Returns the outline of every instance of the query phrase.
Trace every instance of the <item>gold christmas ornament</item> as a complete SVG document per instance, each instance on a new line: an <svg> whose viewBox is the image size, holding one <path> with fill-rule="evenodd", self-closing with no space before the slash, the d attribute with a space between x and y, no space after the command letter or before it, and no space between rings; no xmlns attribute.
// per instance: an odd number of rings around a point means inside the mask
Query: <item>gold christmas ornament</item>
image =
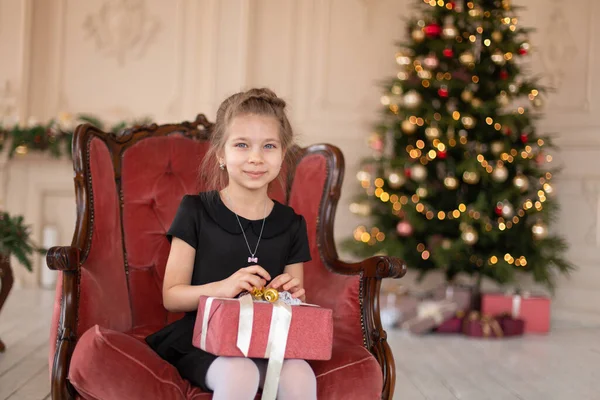
<svg viewBox="0 0 600 400"><path fill-rule="evenodd" d="M260 288L254 287L252 290L251 294L254 299L257 300L262 300L264 293L264 292L263 288Z"/></svg>
<svg viewBox="0 0 600 400"><path fill-rule="evenodd" d="M26 155L28 152L28 147L25 145L20 145L16 147L15 152L19 155Z"/></svg>
<svg viewBox="0 0 600 400"><path fill-rule="evenodd" d="M366 182L370 181L371 177L371 174L368 172L364 170L359 170L361 171L358 171L356 176L359 181L366 181Z"/></svg>
<svg viewBox="0 0 600 400"><path fill-rule="evenodd" d="M411 90L404 95L404 103L407 108L413 109L417 107L421 104L422 99L420 94L414 90Z"/></svg>
<svg viewBox="0 0 600 400"><path fill-rule="evenodd" d="M490 148L491 152L495 155L499 155L502 151L504 151L505 146L503 142L501 141L495 141L491 143Z"/></svg>
<svg viewBox="0 0 600 400"><path fill-rule="evenodd" d="M506 201L502 204L501 213L504 218L512 218L512 217L514 214L514 208L510 202Z"/></svg>
<svg viewBox="0 0 600 400"><path fill-rule="evenodd" d="M504 65L506 61L504 57L504 55L501 50L496 50L491 56L492 61L496 64L502 66L500 65Z"/></svg>
<svg viewBox="0 0 600 400"><path fill-rule="evenodd" d="M495 167L492 173L492 178L495 182L499 182L500 183L505 181L508 177L508 172L507 168L502 165Z"/></svg>
<svg viewBox="0 0 600 400"><path fill-rule="evenodd" d="M492 40L496 41L494 42L498 42L502 41L503 37L502 33L498 31L493 31L491 35Z"/></svg>
<svg viewBox="0 0 600 400"><path fill-rule="evenodd" d="M419 187L418 189L417 187L416 194L421 198L426 198L428 194L428 190L424 187Z"/></svg>
<svg viewBox="0 0 600 400"><path fill-rule="evenodd" d="M539 221L532 226L532 232L534 239L539 240L546 238L548 235L548 228L543 222Z"/></svg>
<svg viewBox="0 0 600 400"><path fill-rule="evenodd" d="M480 174L476 171L465 171L463 174L463 181L469 184L476 184L479 182L480 178Z"/></svg>
<svg viewBox="0 0 600 400"><path fill-rule="evenodd" d="M526 176L522 174L519 174L514 177L513 182L514 186L518 188L521 192L526 192L529 187L529 182Z"/></svg>
<svg viewBox="0 0 600 400"><path fill-rule="evenodd" d="M411 177L414 181L421 182L426 179L427 175L427 170L423 165L419 164L416 164L411 167Z"/></svg>
<svg viewBox="0 0 600 400"><path fill-rule="evenodd" d="M472 106L476 108L480 108L482 105L482 100L478 98L474 98L471 102Z"/></svg>
<svg viewBox="0 0 600 400"><path fill-rule="evenodd" d="M481 17L482 13L482 9L478 6L475 6L475 7L469 10L468 12L471 17L476 17L474 18Z"/></svg>
<svg viewBox="0 0 600 400"><path fill-rule="evenodd" d="M417 126L418 125L414 124L408 120L403 120L401 124L401 128L404 133L409 134L413 134L416 130Z"/></svg>
<svg viewBox="0 0 600 400"><path fill-rule="evenodd" d="M461 94L462 101L469 102L473 99L473 92L469 90L464 90Z"/></svg>
<svg viewBox="0 0 600 400"><path fill-rule="evenodd" d="M426 137L431 140L435 139L440 137L440 129L436 126L431 126L427 128L426 127L425 133Z"/></svg>
<svg viewBox="0 0 600 400"><path fill-rule="evenodd" d="M444 178L444 185L447 189L454 190L458 188L458 181L455 177L451 176L446 176L448 177Z"/></svg>
<svg viewBox="0 0 600 400"><path fill-rule="evenodd" d="M418 77L424 80L428 80L432 79L432 75L431 71L423 69L419 70L417 73Z"/></svg>
<svg viewBox="0 0 600 400"><path fill-rule="evenodd" d="M420 28L416 28L412 31L411 35L414 41L417 42L421 42L425 39L425 35L424 31Z"/></svg>
<svg viewBox="0 0 600 400"><path fill-rule="evenodd" d="M538 96L536 96L532 101L533 106L537 109L539 109L543 107L544 105L544 103L542 99Z"/></svg>
<svg viewBox="0 0 600 400"><path fill-rule="evenodd" d="M400 188L405 182L406 179L402 173L395 171L394 171L389 174L388 179L389 184L391 188L396 189Z"/></svg>
<svg viewBox="0 0 600 400"><path fill-rule="evenodd" d="M475 58L472 52L468 51L464 51L459 57L459 61L464 65L468 65L474 63L475 59Z"/></svg>
<svg viewBox="0 0 600 400"><path fill-rule="evenodd" d="M454 39L457 35L458 37L458 31L456 27L450 22L447 22L444 26L442 32L442 37L445 39Z"/></svg>
<svg viewBox="0 0 600 400"><path fill-rule="evenodd" d="M497 97L497 101L500 106L504 107L510 104L510 100L506 92L502 91Z"/></svg>
<svg viewBox="0 0 600 400"><path fill-rule="evenodd" d="M462 117L461 121L464 127L468 129L472 129L475 125L476 124L474 118L470 116L466 115Z"/></svg>
<svg viewBox="0 0 600 400"><path fill-rule="evenodd" d="M355 202L350 204L349 208L352 213L358 215L363 216L367 216L371 215L371 206L367 203L359 203Z"/></svg>
<svg viewBox="0 0 600 400"><path fill-rule="evenodd" d="M461 237L464 242L469 245L474 245L478 240L478 233L470 226L466 226L463 230Z"/></svg>
<svg viewBox="0 0 600 400"><path fill-rule="evenodd" d="M398 51L400 52L396 53L396 61L399 65L403 66L407 66L411 64L412 62L411 57L404 52L402 51Z"/></svg>
<svg viewBox="0 0 600 400"><path fill-rule="evenodd" d="M268 301L268 302L272 303L277 301L279 297L279 294L277 290L272 288L266 290L265 291L263 295L264 300Z"/></svg>

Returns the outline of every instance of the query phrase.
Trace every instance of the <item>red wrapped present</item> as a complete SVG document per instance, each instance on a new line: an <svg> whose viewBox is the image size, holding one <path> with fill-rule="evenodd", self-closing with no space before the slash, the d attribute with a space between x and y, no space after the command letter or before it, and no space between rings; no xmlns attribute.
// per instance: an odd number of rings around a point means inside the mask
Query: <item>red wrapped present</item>
<svg viewBox="0 0 600 400"><path fill-rule="evenodd" d="M514 318L510 315L506 314L501 315L496 317L496 319L500 325L502 329L504 336L521 336L524 334L526 322L522 319Z"/></svg>
<svg viewBox="0 0 600 400"><path fill-rule="evenodd" d="M471 311L467 317L465 317L463 327L463 333L468 336L474 337L491 338L496 338L505 336L498 321L494 318L488 315L482 315L476 311Z"/></svg>
<svg viewBox="0 0 600 400"><path fill-rule="evenodd" d="M266 347L272 347L272 341L285 339L276 323L279 318L273 319L273 314L280 311L277 303L253 302L250 295L236 299L210 298L201 295L199 302L197 317L193 337L193 345L215 355L257 358L269 358ZM291 306L291 319L284 344L285 353L284 358L315 360L330 360L332 351L333 329L332 310L310 305ZM246 354L242 351L246 347Z"/></svg>
<svg viewBox="0 0 600 400"><path fill-rule="evenodd" d="M193 345L215 355L222 356L261 358L269 358L261 400L275 400L284 358L315 360L330 360L332 352L333 329L332 310L310 305L290 305L276 297L268 299L265 292L264 298L273 302L255 302L252 295L248 294L236 299L229 299L200 296L199 303L192 341Z"/></svg>
<svg viewBox="0 0 600 400"><path fill-rule="evenodd" d="M495 315L506 313L510 314L515 319L523 319L525 322L525 333L548 333L550 326L550 298L541 296L517 295L491 294L484 294L482 298L482 313L486 314Z"/></svg>
<svg viewBox="0 0 600 400"><path fill-rule="evenodd" d="M449 319L445 321L435 329L435 332L440 333L451 333L449 334L457 333L462 333L463 321L466 314L462 311L457 311L454 316Z"/></svg>

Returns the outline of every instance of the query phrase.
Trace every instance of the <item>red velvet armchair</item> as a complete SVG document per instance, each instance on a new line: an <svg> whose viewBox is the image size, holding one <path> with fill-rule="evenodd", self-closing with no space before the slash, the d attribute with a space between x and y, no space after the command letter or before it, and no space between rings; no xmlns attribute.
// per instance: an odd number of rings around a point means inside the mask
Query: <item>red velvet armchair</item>
<svg viewBox="0 0 600 400"><path fill-rule="evenodd" d="M202 114L192 124L136 126L117 135L105 133L89 125L76 128L73 145L73 159L77 214L75 233L70 247L54 247L48 252L47 261L51 269L60 271L51 329L49 361L52 399L124 399L147 398L176 399L210 399L211 395L193 387L144 343L143 338L181 315L166 312L162 305L161 288L169 246L165 235L183 195L202 191L197 182L198 165L207 148L207 141L212 125ZM334 346L332 360L312 362L317 378L319 399L392 399L395 380L394 360L381 325L378 302L381 278L400 278L407 271L404 263L394 258L379 256L356 263L339 261L333 238L333 222L343 177L344 161L341 152L333 146L320 144L293 150L299 156L294 171L288 171L285 188L276 189L271 195L306 217L312 261L305 264L305 286L309 301L334 310Z"/></svg>

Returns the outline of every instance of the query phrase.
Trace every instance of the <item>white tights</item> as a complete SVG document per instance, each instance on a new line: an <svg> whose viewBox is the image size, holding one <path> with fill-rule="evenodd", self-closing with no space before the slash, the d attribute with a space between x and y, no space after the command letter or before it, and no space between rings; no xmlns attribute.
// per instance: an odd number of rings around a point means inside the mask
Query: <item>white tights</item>
<svg viewBox="0 0 600 400"><path fill-rule="evenodd" d="M263 387L268 360L264 359L253 359L237 357L218 357L209 367L206 377L206 384L214 392L212 400L233 400L254 399L259 387ZM290 359L284 361L280 377L277 395L277 400L293 400L297 399L306 400L316 399L316 380L314 372L307 362L303 360Z"/></svg>

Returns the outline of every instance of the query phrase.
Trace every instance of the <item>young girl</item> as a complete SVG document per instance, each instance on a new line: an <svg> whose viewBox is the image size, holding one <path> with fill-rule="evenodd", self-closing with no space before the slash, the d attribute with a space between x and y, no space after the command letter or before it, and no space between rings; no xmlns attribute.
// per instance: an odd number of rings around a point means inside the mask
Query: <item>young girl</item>
<svg viewBox="0 0 600 400"><path fill-rule="evenodd" d="M285 102L268 89L252 89L229 97L219 107L210 145L201 169L211 188L222 189L184 196L167 235L171 245L163 285L163 304L170 312L186 312L184 317L146 338L147 343L163 358L175 366L183 377L204 390L214 392L213 399L253 399L264 380L268 360L215 356L191 345L199 296L232 297L256 287L269 287L290 292L294 298L306 299L303 284L303 262L311 260L305 220L291 208L269 198L267 192L269 185L278 177L288 149L293 144L293 134L285 112ZM316 377L306 360L284 360L279 383L277 399L316 399Z"/></svg>

